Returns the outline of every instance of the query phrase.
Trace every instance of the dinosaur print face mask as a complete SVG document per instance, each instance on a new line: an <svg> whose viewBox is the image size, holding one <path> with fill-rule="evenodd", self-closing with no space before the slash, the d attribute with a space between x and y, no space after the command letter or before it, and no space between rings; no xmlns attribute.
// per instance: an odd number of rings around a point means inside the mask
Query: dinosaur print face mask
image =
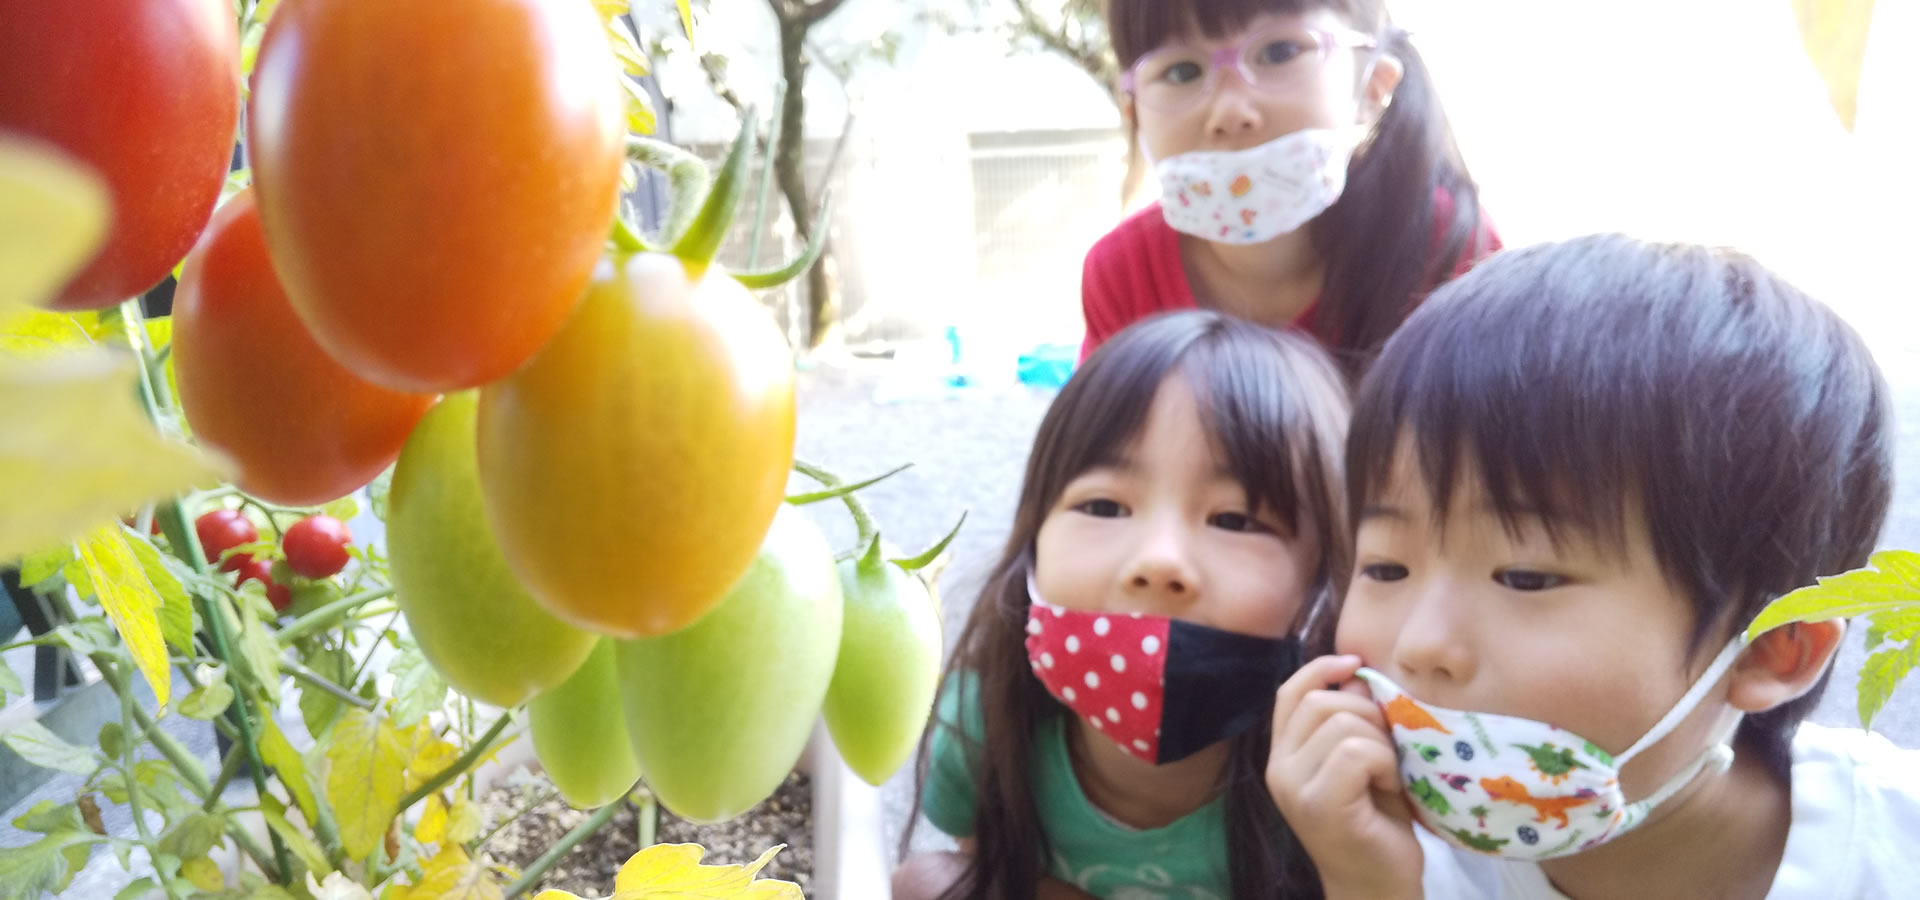
<svg viewBox="0 0 1920 900"><path fill-rule="evenodd" d="M1737 637L1668 713L1629 749L1615 757L1590 741L1548 723L1518 717L1459 711L1419 703L1383 674L1365 667L1359 670L1388 721L1397 750L1403 785L1415 814L1429 831L1460 848L1506 858L1536 862L1589 850L1628 831L1710 765L1723 771L1732 761L1731 736L1738 719L1719 734L1709 748L1648 797L1630 803L1621 790L1619 772L1628 761L1666 736L1691 712L1736 659L1744 644Z"/></svg>

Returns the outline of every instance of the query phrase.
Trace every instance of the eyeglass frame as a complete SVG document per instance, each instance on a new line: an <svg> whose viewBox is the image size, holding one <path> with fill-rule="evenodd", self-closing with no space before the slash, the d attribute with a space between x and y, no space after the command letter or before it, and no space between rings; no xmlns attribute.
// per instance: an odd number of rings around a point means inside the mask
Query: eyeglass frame
<svg viewBox="0 0 1920 900"><path fill-rule="evenodd" d="M1272 37L1266 30L1246 33L1236 40L1212 50L1209 55L1204 89L1197 97L1210 97L1219 86L1220 73L1230 64L1244 83L1256 90L1265 91L1246 69L1246 51L1253 40ZM1356 30L1346 29L1336 31L1307 25L1298 30L1314 37L1320 65L1324 65L1334 49L1362 49L1381 50L1380 40ZM1140 58L1122 74L1121 85L1123 91L1138 100L1138 72L1166 48L1157 48Z"/></svg>

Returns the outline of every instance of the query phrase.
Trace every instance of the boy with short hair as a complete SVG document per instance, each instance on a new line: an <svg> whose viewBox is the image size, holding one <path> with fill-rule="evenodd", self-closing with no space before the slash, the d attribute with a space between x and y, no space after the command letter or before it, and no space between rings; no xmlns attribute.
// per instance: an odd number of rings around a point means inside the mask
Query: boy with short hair
<svg viewBox="0 0 1920 900"><path fill-rule="evenodd" d="M1823 689L1844 622L1788 625L1743 642L1744 629L1772 599L1825 575L1864 566L1890 505L1893 437L1887 387L1859 336L1827 309L1739 253L1600 236L1505 253L1440 290L1389 341L1360 389L1347 451L1356 554L1332 656L1311 663L1278 692L1268 787L1320 870L1328 897L1517 898L1880 898L1920 892L1920 756L1866 732L1802 724Z"/></svg>

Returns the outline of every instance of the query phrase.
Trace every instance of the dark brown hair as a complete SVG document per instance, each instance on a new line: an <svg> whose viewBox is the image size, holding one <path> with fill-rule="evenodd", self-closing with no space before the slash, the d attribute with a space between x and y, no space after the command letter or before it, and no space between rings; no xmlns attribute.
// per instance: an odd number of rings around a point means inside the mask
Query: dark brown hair
<svg viewBox="0 0 1920 900"><path fill-rule="evenodd" d="M1038 427L1009 540L989 574L946 669L943 690L977 690L977 696L961 698L961 711L977 705L984 722L983 740L972 742L958 721L935 721L965 753L975 797L973 838L977 846L964 877L944 895L951 900L1029 900L1051 857L1029 780L1034 733L1045 720L1066 712L1033 675L1023 646L1029 603L1025 583L1040 525L1070 482L1135 441L1160 386L1170 375L1183 374L1196 395L1211 443L1241 483L1255 512L1271 510L1296 539L1315 540L1322 558L1295 628L1310 628L1309 656L1325 651L1332 619L1320 613L1346 567L1350 539L1341 487L1341 448L1350 408L1342 374L1314 341L1301 335L1277 332L1214 312L1190 310L1148 318L1128 327L1100 348L1063 388ZM1303 849L1286 829L1264 785L1270 725L1234 738L1223 778L1234 898L1319 897L1318 878ZM930 737L923 736L917 770L915 813L928 776ZM913 833L911 824L900 846L904 856Z"/></svg>
<svg viewBox="0 0 1920 900"><path fill-rule="evenodd" d="M1401 62L1405 74L1372 133L1350 162L1346 189L1335 204L1310 224L1313 243L1327 270L1315 328L1346 368L1358 372L1423 295L1450 277L1468 252L1478 257L1492 249L1476 245L1481 231L1477 188L1470 177L1426 65L1404 31L1391 24L1383 0L1105 0L1110 38L1123 71L1163 43L1196 32L1214 38L1232 34L1264 12L1301 13L1325 8L1379 42L1380 52ZM1435 190L1442 190L1453 200L1444 222L1436 222Z"/></svg>
<svg viewBox="0 0 1920 900"><path fill-rule="evenodd" d="M1769 601L1814 579L1864 565L1885 519L1891 496L1892 437L1887 387L1862 340L1841 318L1741 253L1694 246L1650 244L1610 234L1503 253L1439 290L1388 343L1360 388L1346 455L1350 501L1356 510L1377 498L1402 441L1414 452L1428 496L1441 516L1464 469L1486 486L1488 500L1510 529L1523 513L1537 515L1551 533L1577 532L1615 548L1624 546L1629 509L1642 511L1658 563L1669 581L1689 597L1695 614L1692 643L1695 656L1744 627ZM1792 733L1824 692L1825 677L1804 698L1744 719L1738 740L1785 776Z"/></svg>

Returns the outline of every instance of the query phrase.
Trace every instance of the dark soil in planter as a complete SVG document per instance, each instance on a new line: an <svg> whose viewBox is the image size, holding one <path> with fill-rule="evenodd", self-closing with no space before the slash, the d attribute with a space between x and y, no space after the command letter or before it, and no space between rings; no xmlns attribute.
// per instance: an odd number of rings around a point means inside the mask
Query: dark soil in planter
<svg viewBox="0 0 1920 900"><path fill-rule="evenodd" d="M706 848L704 864L746 864L774 845L787 845L759 874L759 878L792 881L810 896L813 863L811 789L809 776L795 772L766 801L738 818L714 825L699 825L684 821L661 807L656 837L658 843L697 843ZM612 895L616 871L639 850L637 808L630 803L553 867L529 895L548 889L566 890L584 898L602 898ZM591 813L572 808L555 794L498 832L485 848L497 861L522 871ZM543 774L501 785L486 798L487 829L554 789Z"/></svg>

